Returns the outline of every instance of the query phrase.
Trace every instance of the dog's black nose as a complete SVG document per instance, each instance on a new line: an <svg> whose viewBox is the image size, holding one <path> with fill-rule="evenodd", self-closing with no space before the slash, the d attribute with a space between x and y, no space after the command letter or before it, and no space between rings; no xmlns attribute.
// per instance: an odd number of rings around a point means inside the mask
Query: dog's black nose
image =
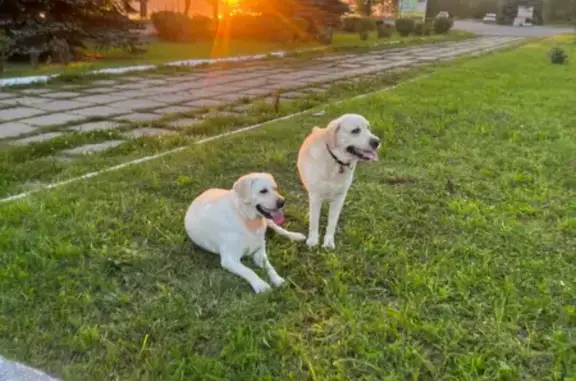
<svg viewBox="0 0 576 381"><path fill-rule="evenodd" d="M377 149L380 145L380 140L376 138L372 138L369 143L370 145L373 149Z"/></svg>
<svg viewBox="0 0 576 381"><path fill-rule="evenodd" d="M278 209L282 208L285 204L285 200L283 199L277 199L277 203L276 201L277 207Z"/></svg>

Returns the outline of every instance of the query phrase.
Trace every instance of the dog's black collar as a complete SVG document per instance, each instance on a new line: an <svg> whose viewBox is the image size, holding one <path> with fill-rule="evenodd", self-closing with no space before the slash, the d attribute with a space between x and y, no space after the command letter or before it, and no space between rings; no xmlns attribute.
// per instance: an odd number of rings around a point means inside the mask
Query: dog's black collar
<svg viewBox="0 0 576 381"><path fill-rule="evenodd" d="M336 162L339 166L339 173L343 173L344 172L344 168L346 167L350 168L351 163L346 163L340 160L330 149L328 145L326 145L326 147L330 155Z"/></svg>

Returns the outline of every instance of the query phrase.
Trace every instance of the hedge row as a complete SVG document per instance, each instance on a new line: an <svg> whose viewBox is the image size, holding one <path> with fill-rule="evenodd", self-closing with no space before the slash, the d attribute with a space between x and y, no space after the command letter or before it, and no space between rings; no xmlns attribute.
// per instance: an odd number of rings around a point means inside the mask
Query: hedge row
<svg viewBox="0 0 576 381"><path fill-rule="evenodd" d="M218 35L238 39L247 39L277 41L286 41L310 39L317 33L316 26L301 18L295 18L291 20L283 20L275 17L242 15L233 16L225 19L216 27L210 18L202 16L195 16L190 18L180 13L168 11L164 11L152 14L151 19L160 38L169 41L192 41Z"/></svg>
<svg viewBox="0 0 576 381"><path fill-rule="evenodd" d="M441 18L429 20L422 22L406 18L395 19L394 28L401 36L416 35L423 36L433 34L431 33L443 34L447 33L453 26L453 20L448 18ZM368 17L354 16L342 17L342 30L351 33L360 33L361 36L371 31L376 30L381 38L383 34L388 36L392 27L379 19Z"/></svg>
<svg viewBox="0 0 576 381"><path fill-rule="evenodd" d="M285 20L270 16L236 15L225 19L216 27L210 18L202 16L195 16L190 18L180 13L167 11L152 14L152 21L161 39L169 41L194 41L198 39L212 38L217 35L229 38L287 42L297 40L307 40L316 39L328 43L331 39L325 31L321 30L315 23L302 18L295 18L291 20ZM393 33L394 29L402 36L415 35L429 35L433 33L446 33L451 29L453 24L451 19L438 19L425 22L416 22L411 19L397 19L394 26L387 24L380 20L367 17L352 16L342 18L342 30L351 33L359 33L362 39L368 38L369 32L376 30L379 38L388 37Z"/></svg>

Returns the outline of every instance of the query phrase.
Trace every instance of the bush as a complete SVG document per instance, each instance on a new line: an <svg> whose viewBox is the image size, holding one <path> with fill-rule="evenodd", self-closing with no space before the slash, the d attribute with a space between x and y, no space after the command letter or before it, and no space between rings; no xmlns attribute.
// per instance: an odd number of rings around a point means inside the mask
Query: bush
<svg viewBox="0 0 576 381"><path fill-rule="evenodd" d="M368 17L352 16L342 17L342 31L350 33L360 33L362 28L366 28L367 32L371 31L376 30L376 24L373 18Z"/></svg>
<svg viewBox="0 0 576 381"><path fill-rule="evenodd" d="M342 18L342 29L344 32L351 33L355 33L357 30L357 24L360 19L360 17L356 16L348 16Z"/></svg>
<svg viewBox="0 0 576 381"><path fill-rule="evenodd" d="M414 20L406 18L400 18L395 21L395 27L399 34L404 37L409 36L412 32L414 28L415 24Z"/></svg>
<svg viewBox="0 0 576 381"><path fill-rule="evenodd" d="M0 73L4 73L5 65L6 60L11 56L12 50L14 46L14 42L11 38L6 35L4 31L0 30Z"/></svg>
<svg viewBox="0 0 576 381"><path fill-rule="evenodd" d="M418 22L419 23L415 23L412 33L417 36L428 36L432 34L433 27L432 25L428 23Z"/></svg>
<svg viewBox="0 0 576 381"><path fill-rule="evenodd" d="M202 38L212 37L212 19L202 16L195 16L188 18L185 14L169 11L163 11L151 14L151 19L160 39L168 41L193 41Z"/></svg>
<svg viewBox="0 0 576 381"><path fill-rule="evenodd" d="M73 57L71 48L66 40L54 38L48 43L48 47L49 59L50 63L61 63L67 65L72 61Z"/></svg>
<svg viewBox="0 0 576 381"><path fill-rule="evenodd" d="M316 38L321 44L328 45L332 44L333 36L333 32L332 28L328 27L323 30L318 32L316 36Z"/></svg>
<svg viewBox="0 0 576 381"><path fill-rule="evenodd" d="M359 34L362 41L367 40L369 36L369 32L374 29L375 24L374 23L372 19L368 18L362 18L358 21L357 26L357 31Z"/></svg>
<svg viewBox="0 0 576 381"><path fill-rule="evenodd" d="M438 34L445 34L449 32L453 25L453 20L449 18L437 18L434 23L434 32Z"/></svg>
<svg viewBox="0 0 576 381"><path fill-rule="evenodd" d="M266 15L249 15L241 14L225 18L222 22L226 25L219 29L224 34L232 38L254 40L288 42L293 41L295 36L296 30L293 20L284 20L278 17Z"/></svg>
<svg viewBox="0 0 576 381"><path fill-rule="evenodd" d="M303 41L307 41L312 40L313 31L312 24L307 20L300 17L294 18L291 24L294 29L294 39Z"/></svg>
<svg viewBox="0 0 576 381"><path fill-rule="evenodd" d="M377 37L380 38L387 38L391 37L394 31L394 29L392 25L385 23L381 21L377 23Z"/></svg>
<svg viewBox="0 0 576 381"><path fill-rule="evenodd" d="M567 62L569 57L567 54L562 48L558 47L554 47L549 51L548 55L550 59L553 64L563 64Z"/></svg>

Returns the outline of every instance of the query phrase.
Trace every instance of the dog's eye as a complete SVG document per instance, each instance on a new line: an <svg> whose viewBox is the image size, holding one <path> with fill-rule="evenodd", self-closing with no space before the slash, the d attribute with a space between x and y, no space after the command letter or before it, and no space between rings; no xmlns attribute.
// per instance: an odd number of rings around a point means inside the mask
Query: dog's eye
<svg viewBox="0 0 576 381"><path fill-rule="evenodd" d="M356 128L352 130L351 133L354 134L359 134L361 130L360 128Z"/></svg>
<svg viewBox="0 0 576 381"><path fill-rule="evenodd" d="M268 193L268 189L263 189L258 193L263 194L267 194Z"/></svg>

